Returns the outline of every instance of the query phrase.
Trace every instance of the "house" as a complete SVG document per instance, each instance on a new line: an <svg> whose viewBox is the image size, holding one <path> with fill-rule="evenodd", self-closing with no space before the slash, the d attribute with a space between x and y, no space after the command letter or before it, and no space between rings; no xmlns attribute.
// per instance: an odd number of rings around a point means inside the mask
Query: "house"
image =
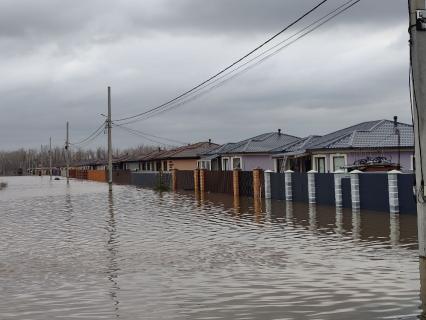
<svg viewBox="0 0 426 320"><path fill-rule="evenodd" d="M163 150L159 149L136 157L131 157L125 161L124 166L125 170L142 171L169 171L173 169L184 170L192 170L196 169L198 164L197 162L200 158L200 155L210 150L218 147L219 145L210 141L206 142L200 142L180 147L170 150Z"/></svg>
<svg viewBox="0 0 426 320"><path fill-rule="evenodd" d="M212 149L210 153L204 153L201 161L210 161L212 170L227 170L240 169L244 171L250 171L256 168L269 169L274 169L274 159L272 158L273 154L285 149L288 146L298 142L301 138L282 133L280 128L278 131L274 132L265 133L239 142L226 144L216 149ZM219 158L221 162L217 162Z"/></svg>
<svg viewBox="0 0 426 320"><path fill-rule="evenodd" d="M321 136L309 136L290 146L280 153L274 156L275 162L275 171L280 172L290 169L297 172L305 172L312 169L322 173L356 169L367 171L386 171L398 168L403 171L414 171L414 134L412 125L398 122L395 117L394 121L386 120L380 120L364 122Z"/></svg>

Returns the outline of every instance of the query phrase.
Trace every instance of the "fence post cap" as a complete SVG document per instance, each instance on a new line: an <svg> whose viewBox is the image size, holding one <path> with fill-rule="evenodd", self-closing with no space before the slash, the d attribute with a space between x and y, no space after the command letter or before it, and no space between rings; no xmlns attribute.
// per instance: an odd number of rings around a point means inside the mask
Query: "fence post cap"
<svg viewBox="0 0 426 320"><path fill-rule="evenodd" d="M339 170L335 170L334 173L336 174L340 174L345 173L345 171L341 169L337 169Z"/></svg>
<svg viewBox="0 0 426 320"><path fill-rule="evenodd" d="M319 172L315 170L311 170L306 173L317 173Z"/></svg>
<svg viewBox="0 0 426 320"><path fill-rule="evenodd" d="M388 174L401 174L402 172L398 170L394 170L396 169L389 171Z"/></svg>
<svg viewBox="0 0 426 320"><path fill-rule="evenodd" d="M263 171L266 173L273 173L274 171L268 169L268 170Z"/></svg>
<svg viewBox="0 0 426 320"><path fill-rule="evenodd" d="M358 170L354 170L349 173L351 174L357 174L364 173L362 171Z"/></svg>
<svg viewBox="0 0 426 320"><path fill-rule="evenodd" d="M294 171L292 170L289 170L285 171L285 173L294 173Z"/></svg>

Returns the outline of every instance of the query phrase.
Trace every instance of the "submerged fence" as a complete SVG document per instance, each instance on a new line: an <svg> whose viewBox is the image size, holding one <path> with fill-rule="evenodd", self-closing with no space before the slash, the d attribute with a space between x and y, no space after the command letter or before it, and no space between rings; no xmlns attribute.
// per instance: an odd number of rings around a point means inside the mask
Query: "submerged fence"
<svg viewBox="0 0 426 320"><path fill-rule="evenodd" d="M147 172L113 171L113 183L168 190L168 189L231 194L235 196L262 197L281 200L329 205L360 210L388 211L394 213L416 213L416 201L413 191L413 187L415 179L414 174L404 174L397 171L393 171L386 173L364 173L357 171L349 173L340 172L332 173L318 173L314 171L306 173L297 173L290 171L283 173L264 172L259 169L248 172L238 170L230 171L211 171L195 169L195 171L187 170L174 170L170 172ZM85 179L102 182L107 180L107 172L102 170L79 170L71 169L70 178Z"/></svg>

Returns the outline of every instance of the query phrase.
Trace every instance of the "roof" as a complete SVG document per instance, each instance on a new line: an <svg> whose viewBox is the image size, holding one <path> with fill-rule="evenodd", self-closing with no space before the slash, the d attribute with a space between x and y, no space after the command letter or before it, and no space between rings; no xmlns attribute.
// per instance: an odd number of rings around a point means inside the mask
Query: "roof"
<svg viewBox="0 0 426 320"><path fill-rule="evenodd" d="M398 147L398 136L395 130L396 128L399 130L401 139L399 147L414 147L414 134L412 125L398 122L395 129L394 122L389 120L377 120L362 123L327 134L323 136L311 136L303 139L297 144L291 146L285 150L285 155L293 155L296 153L303 153L308 150L341 149L360 148L364 149L373 148L393 148Z"/></svg>
<svg viewBox="0 0 426 320"><path fill-rule="evenodd" d="M217 153L221 154L262 153L270 153L277 152L288 146L298 142L301 138L290 135L277 132L269 132L271 133L266 133L235 143L234 142L231 146L227 146L226 150L218 152Z"/></svg>

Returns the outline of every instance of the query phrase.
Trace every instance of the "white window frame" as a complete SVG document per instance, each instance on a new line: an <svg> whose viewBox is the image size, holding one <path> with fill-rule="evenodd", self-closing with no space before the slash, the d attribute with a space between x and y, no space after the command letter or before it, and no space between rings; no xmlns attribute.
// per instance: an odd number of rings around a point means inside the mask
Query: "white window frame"
<svg viewBox="0 0 426 320"><path fill-rule="evenodd" d="M325 172L325 173L329 172L328 164L327 159L327 155L323 154L319 154L317 155L313 155L312 160L313 158L313 170L320 172L319 171L317 167L317 164L316 159L319 158L324 158Z"/></svg>
<svg viewBox="0 0 426 320"><path fill-rule="evenodd" d="M234 159L239 159L240 161L240 168L238 169L243 170L243 164L242 157L238 156L235 157L232 157L231 160L231 170L234 170Z"/></svg>
<svg viewBox="0 0 426 320"><path fill-rule="evenodd" d="M197 160L197 167L198 169L202 169L211 170L211 160Z"/></svg>
<svg viewBox="0 0 426 320"><path fill-rule="evenodd" d="M232 158L227 157L223 157L221 160L222 167L222 171L227 171L231 170L231 169L229 165L231 164L231 160L230 159ZM224 161L225 160L227 160L228 164L228 168L225 168Z"/></svg>
<svg viewBox="0 0 426 320"><path fill-rule="evenodd" d="M344 159L345 166L347 166L347 156L346 154L342 154L339 153L335 154L331 154L330 157L330 172L334 172L334 158L339 157L343 157ZM344 170L346 173L347 169L346 169L341 169Z"/></svg>
<svg viewBox="0 0 426 320"><path fill-rule="evenodd" d="M413 171L414 171L415 165L415 155L410 155L410 170Z"/></svg>

